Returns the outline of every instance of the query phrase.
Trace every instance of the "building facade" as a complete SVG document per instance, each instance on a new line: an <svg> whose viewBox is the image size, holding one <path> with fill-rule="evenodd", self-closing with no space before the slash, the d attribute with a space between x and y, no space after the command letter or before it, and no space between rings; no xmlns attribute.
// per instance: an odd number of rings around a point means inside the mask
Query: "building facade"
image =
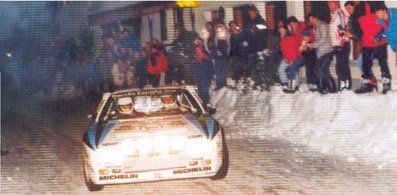
<svg viewBox="0 0 397 195"><path fill-rule="evenodd" d="M115 29L127 28L139 38L142 44L152 38L156 38L162 41L172 41L175 37L175 24L182 24L187 30L199 32L204 28L206 22L217 19L218 11L221 6L225 9L225 17L224 22L227 23L232 20L236 20L241 26L244 15L244 9L250 5L255 5L259 11L259 13L267 22L267 26L270 31L275 31L278 20L284 20L290 16L295 16L299 21L304 21L307 14L311 12L319 12L324 13L326 10L326 1L318 1L314 2L310 1L201 1L199 7L193 8L178 8L175 2L171 1L147 2L130 2L59 2L60 6L60 34L62 37L69 36L77 36L79 29L88 28L94 31L96 47L101 49L101 36ZM386 5L392 7L397 7L397 1L386 1ZM389 63L395 63L396 59L390 56ZM342 9L346 1L339 1ZM391 49L388 53L392 56ZM73 25L76 28L68 28ZM268 34L273 35L273 33Z"/></svg>

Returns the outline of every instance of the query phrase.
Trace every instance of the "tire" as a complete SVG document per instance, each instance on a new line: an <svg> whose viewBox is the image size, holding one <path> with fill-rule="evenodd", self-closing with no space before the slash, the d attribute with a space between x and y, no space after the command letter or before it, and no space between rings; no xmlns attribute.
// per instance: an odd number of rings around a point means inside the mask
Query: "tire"
<svg viewBox="0 0 397 195"><path fill-rule="evenodd" d="M97 185L92 182L90 178L88 178L85 164L84 165L84 173L85 183L89 191L93 192L94 191L100 191L105 187L102 185Z"/></svg>
<svg viewBox="0 0 397 195"><path fill-rule="evenodd" d="M217 180L225 178L228 172L229 166L229 157L228 148L226 143L223 128L222 130L222 141L223 148L222 163L217 173L212 177L210 178L213 180Z"/></svg>

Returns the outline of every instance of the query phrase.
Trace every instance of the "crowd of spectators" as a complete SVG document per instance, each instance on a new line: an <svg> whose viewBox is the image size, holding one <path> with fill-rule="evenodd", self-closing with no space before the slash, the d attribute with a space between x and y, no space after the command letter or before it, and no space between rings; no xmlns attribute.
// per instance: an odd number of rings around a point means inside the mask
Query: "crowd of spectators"
<svg viewBox="0 0 397 195"><path fill-rule="evenodd" d="M155 87L170 84L193 84L198 86L200 95L205 103L209 103L209 91L212 81L216 84L215 91L228 85L227 78L231 78L235 82L251 76L257 65L261 55L265 54L273 58L272 63L276 64L279 81L285 93L293 93L297 91L302 81L298 75L299 67L306 66L306 80L310 91L317 91L323 94L352 89L352 78L349 64L350 44L354 45L353 58L362 72L363 81L362 86L355 90L356 93L366 93L377 89L377 81L372 70L373 59L378 58L382 73L383 93L387 93L391 88L391 75L388 67L386 48L389 40L393 40L395 35L389 32L391 21L390 12L383 2L347 1L344 5L347 11L342 10L338 1L328 1L327 5L330 12L330 21L323 21L322 17L313 13L308 15L305 23L292 16L285 21L278 22L275 38L278 42L274 48L269 48L268 39L268 30L265 21L254 5L249 8L242 26L236 21L231 21L226 25L223 19L207 22L203 30L198 33L187 31L184 27L176 26L177 37L171 44L165 45L155 37L141 45L141 41L125 28L102 35L102 49L92 54L84 45L78 45L73 37L67 40L56 40L53 44L49 54L55 58L55 64L59 65L58 69L63 71L63 75L73 81L75 85L81 87L87 92L92 89L87 86L91 84L99 93L103 92L135 87L141 88L147 85L151 85ZM332 76L330 69L331 60L335 57L336 61L336 81ZM390 46L395 45L389 41Z"/></svg>

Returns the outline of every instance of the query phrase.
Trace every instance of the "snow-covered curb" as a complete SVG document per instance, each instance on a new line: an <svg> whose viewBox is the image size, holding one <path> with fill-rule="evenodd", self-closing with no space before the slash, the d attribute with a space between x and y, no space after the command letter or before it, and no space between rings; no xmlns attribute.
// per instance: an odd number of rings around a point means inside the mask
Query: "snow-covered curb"
<svg viewBox="0 0 397 195"><path fill-rule="evenodd" d="M397 163L397 93L395 92L384 95L376 93L357 95L350 91L336 94L320 95L319 93L301 92L294 94L284 94L280 88L276 87L269 92L251 91L245 94L240 90L236 90L225 88L212 93L212 104L216 106L218 112L215 116L223 125L236 127L234 132L227 132L230 138L243 138L249 135L264 138L269 136L286 139L292 142L305 145L327 154L336 154L346 156L349 161L364 160L377 164L380 168L386 165Z"/></svg>

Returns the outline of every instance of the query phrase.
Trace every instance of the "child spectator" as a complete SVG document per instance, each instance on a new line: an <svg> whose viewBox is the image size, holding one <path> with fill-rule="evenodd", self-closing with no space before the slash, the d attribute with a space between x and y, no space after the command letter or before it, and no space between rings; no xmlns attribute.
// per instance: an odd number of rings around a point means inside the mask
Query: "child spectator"
<svg viewBox="0 0 397 195"><path fill-rule="evenodd" d="M284 92L289 93L294 93L297 89L296 84L297 76L297 72L299 67L303 61L303 60L298 50L298 46L296 41L293 36L289 35L285 26L280 26L279 28L279 32L282 37L280 43L280 47L283 57L283 59L279 69L280 75L285 71L286 66L290 66L289 70L288 79L288 85L286 89L283 89Z"/></svg>

